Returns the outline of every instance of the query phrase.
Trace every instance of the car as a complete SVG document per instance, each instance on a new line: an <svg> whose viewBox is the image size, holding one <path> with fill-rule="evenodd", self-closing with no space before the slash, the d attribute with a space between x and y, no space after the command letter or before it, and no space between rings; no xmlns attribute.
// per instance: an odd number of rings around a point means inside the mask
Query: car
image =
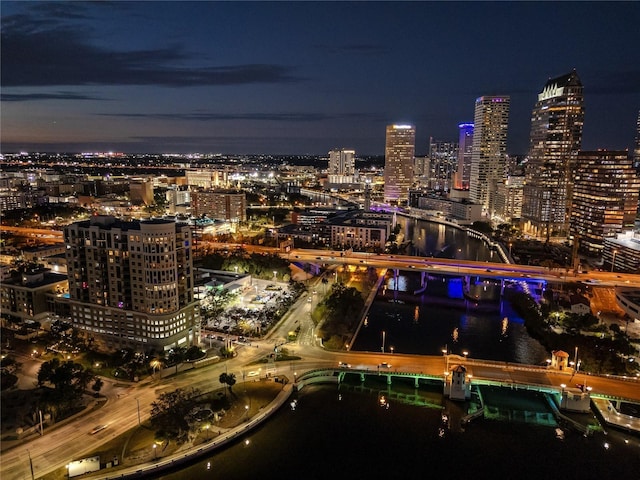
<svg viewBox="0 0 640 480"><path fill-rule="evenodd" d="M343 362L339 362L339 367L342 368L351 368L351 364Z"/></svg>
<svg viewBox="0 0 640 480"><path fill-rule="evenodd" d="M107 428L107 425L97 425L99 426L95 426L90 432L91 435L97 434L99 432Z"/></svg>
<svg viewBox="0 0 640 480"><path fill-rule="evenodd" d="M378 366L381 368L391 368L392 365L387 363L388 362L383 362Z"/></svg>
<svg viewBox="0 0 640 480"><path fill-rule="evenodd" d="M416 268L415 265L410 265L410 268Z"/></svg>

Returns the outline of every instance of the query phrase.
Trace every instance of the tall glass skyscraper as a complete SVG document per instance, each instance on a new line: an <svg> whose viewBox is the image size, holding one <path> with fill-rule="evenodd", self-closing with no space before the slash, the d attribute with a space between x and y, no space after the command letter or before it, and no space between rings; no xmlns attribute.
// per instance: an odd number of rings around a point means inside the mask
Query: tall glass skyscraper
<svg viewBox="0 0 640 480"><path fill-rule="evenodd" d="M570 234L577 238L581 249L595 255L602 255L605 238L613 237L622 232L633 229L638 207L638 197L640 189L640 181L632 165L632 161L626 150L620 151L599 150L597 151L580 151L574 176L570 228Z"/></svg>
<svg viewBox="0 0 640 480"><path fill-rule="evenodd" d="M389 125L386 129L385 164L384 171L384 201L395 205L408 203L408 192L413 182L413 167L415 151L415 127L410 125Z"/></svg>
<svg viewBox="0 0 640 480"><path fill-rule="evenodd" d="M474 203L482 205L484 211L490 215L494 212L495 195L497 191L498 183L504 181L505 175L507 134L510 103L510 96L484 96L476 99L474 121L473 146L471 159L470 178L470 200Z"/></svg>
<svg viewBox="0 0 640 480"><path fill-rule="evenodd" d="M471 161L473 147L474 125L473 123L462 123L458 125L459 131L459 144L457 161L457 168L454 185L456 189L465 190L469 190Z"/></svg>
<svg viewBox="0 0 640 480"><path fill-rule="evenodd" d="M571 208L572 180L575 169L577 155L581 147L584 116L583 93L583 86L575 70L568 74L548 80L538 98L532 113L529 156L525 176L522 217L524 232L539 237L564 236L568 235Z"/></svg>

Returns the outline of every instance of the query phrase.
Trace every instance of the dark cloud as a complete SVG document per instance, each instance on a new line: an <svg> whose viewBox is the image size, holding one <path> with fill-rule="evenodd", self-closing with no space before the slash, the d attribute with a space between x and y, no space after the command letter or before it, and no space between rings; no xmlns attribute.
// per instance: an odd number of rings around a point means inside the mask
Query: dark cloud
<svg viewBox="0 0 640 480"><path fill-rule="evenodd" d="M39 93L17 94L4 93L0 94L0 100L7 102L16 102L40 100L105 100L102 98L83 94L79 94L68 92L60 92L56 93Z"/></svg>
<svg viewBox="0 0 640 480"><path fill-rule="evenodd" d="M363 113L341 114L307 113L285 112L283 113L102 113L97 115L105 116L131 118L160 119L164 119L172 121L179 120L212 121L219 120L264 121L291 122L312 122L341 119L348 118L352 119L357 118L361 119L366 118L371 118L373 114Z"/></svg>
<svg viewBox="0 0 640 480"><path fill-rule="evenodd" d="M273 64L255 64L191 67L182 66L194 60L177 45L157 49L130 51L117 51L92 45L89 41L89 32L83 27L64 25L53 18L43 19L30 15L14 15L3 18L1 45L1 82L4 87L23 86L98 85L157 85L175 87L206 85L236 85L262 83L278 83L295 82L303 79L295 76L291 67Z"/></svg>

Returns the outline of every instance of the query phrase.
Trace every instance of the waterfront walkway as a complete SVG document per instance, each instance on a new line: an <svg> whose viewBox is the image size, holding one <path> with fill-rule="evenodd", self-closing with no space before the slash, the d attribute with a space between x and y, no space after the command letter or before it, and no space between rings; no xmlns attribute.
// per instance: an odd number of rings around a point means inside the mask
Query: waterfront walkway
<svg viewBox="0 0 640 480"><path fill-rule="evenodd" d="M248 421L236 427L224 431L218 436L199 445L183 449L171 455L153 461L120 468L103 469L98 472L83 475L81 479L101 480L137 478L152 478L156 476L162 471L172 469L203 455L208 454L238 439L265 421L287 401L294 390L294 384L286 384L281 391L271 403L256 415L248 419Z"/></svg>

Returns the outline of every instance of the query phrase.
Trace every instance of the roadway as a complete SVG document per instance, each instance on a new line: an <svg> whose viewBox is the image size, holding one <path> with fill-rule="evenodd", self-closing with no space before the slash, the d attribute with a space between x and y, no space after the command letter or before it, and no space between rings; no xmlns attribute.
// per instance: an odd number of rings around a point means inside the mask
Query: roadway
<svg viewBox="0 0 640 480"><path fill-rule="evenodd" d="M70 461L86 457L103 444L135 427L149 418L152 404L158 394L180 388L195 388L205 391L219 387L219 377L222 372L234 373L240 382L248 370L256 368L249 365L271 353L275 345L284 343L287 332L301 325L299 341L287 344L290 354L300 356L302 360L276 364L274 374L294 378L296 374L317 368L336 367L340 361L348 363L355 369L377 371L379 363L388 362L390 370L439 375L445 371L447 361L451 365L461 359L455 357L407 355L401 354L357 352L334 352L325 350L317 344L310 318L308 297L302 297L271 335L248 346L237 346L238 355L230 360L162 379L156 376L139 383L130 385L116 384L110 381L108 401L102 407L84 415L75 421L47 431L45 435L2 453L1 471L2 480L15 480L29 478L31 457L35 478L40 477L66 465ZM640 383L609 378L578 375L571 379L570 374L551 372L539 368L463 358L476 378L554 386L560 388L560 384L586 383L593 388L593 393L607 394L640 401ZM94 426L105 424L107 428L91 436L90 431Z"/></svg>
<svg viewBox="0 0 640 480"><path fill-rule="evenodd" d="M561 388L561 383L570 386L574 383L587 384L593 388L592 392L640 401L640 383L608 377L587 376L581 373L573 377L568 373L553 372L537 367L440 356L428 356L365 352L334 352L323 349L315 335L310 312L319 300L323 287L317 278L310 282L309 292L315 290L319 293L301 297L269 335L249 346L237 346L238 355L233 359L165 378L151 377L138 384L124 384L106 380L107 401L103 406L84 415L77 420L46 431L43 435L2 453L0 472L3 480L16 480L30 477L30 458L32 463L35 477L40 477L66 465L69 461L85 457L105 443L135 427L149 418L152 404L158 394L180 388L196 388L205 391L220 387L218 378L222 372L234 373L239 382L252 369L249 365L271 353L276 345L286 344L290 354L300 356L302 361L275 363L273 374L294 377L298 373L317 368L336 367L340 361L359 369L377 371L379 363L388 362L391 370L438 375L442 375L448 362L464 362L476 378L515 383L545 385ZM467 261L357 253L344 254L322 250L293 250L283 256L292 260L333 265L347 264L380 268L414 269L428 272L503 278L558 278L539 267L483 263ZM603 282L626 280L626 276L593 272L591 277ZM300 330L296 342L286 343L287 334L299 326ZM95 435L89 433L94 426L104 424L108 427ZM569 281L576 281L577 276L573 276Z"/></svg>
<svg viewBox="0 0 640 480"><path fill-rule="evenodd" d="M596 286L611 287L633 286L640 287L640 275L597 271L579 273L564 269L549 269L545 267L514 264L495 263L466 260L429 257L417 257L401 255L376 254L364 252L348 252L304 249L294 249L286 253L279 253L282 257L294 261L335 265L363 265L378 268L383 268L420 271L435 274L441 274L465 276L479 276L485 278L503 279L507 280L542 281L561 283L567 283L582 282Z"/></svg>

